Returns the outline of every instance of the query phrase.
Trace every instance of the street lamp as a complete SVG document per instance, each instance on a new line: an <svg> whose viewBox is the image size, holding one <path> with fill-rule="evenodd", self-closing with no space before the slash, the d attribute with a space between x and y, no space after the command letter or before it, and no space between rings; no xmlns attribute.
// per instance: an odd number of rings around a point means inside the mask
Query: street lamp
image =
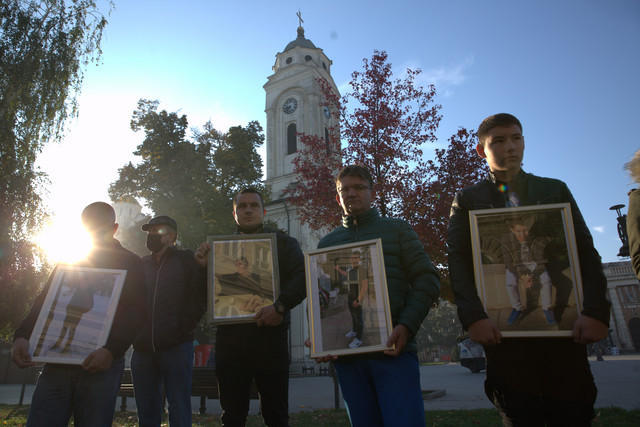
<svg viewBox="0 0 640 427"><path fill-rule="evenodd" d="M610 210L615 210L617 214L617 229L622 245L617 256L620 257L629 257L630 255L628 238L627 233L627 215L621 213L621 209L626 205L622 204L619 204L611 207L610 206Z"/></svg>

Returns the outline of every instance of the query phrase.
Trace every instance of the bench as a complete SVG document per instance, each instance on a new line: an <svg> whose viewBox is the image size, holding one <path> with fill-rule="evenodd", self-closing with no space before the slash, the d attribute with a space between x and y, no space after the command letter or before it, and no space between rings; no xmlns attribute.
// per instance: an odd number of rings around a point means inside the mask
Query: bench
<svg viewBox="0 0 640 427"><path fill-rule="evenodd" d="M215 372L215 368L209 367L194 367L193 370L191 396L200 397L200 402L199 413L203 415L206 411L206 399L219 399L217 378ZM118 395L122 398L120 410L125 412L127 407L126 402L128 397L134 397L131 373L130 369L125 369ZM250 399L259 399L258 389L254 381L250 389ZM163 391L163 406L164 408L165 396Z"/></svg>

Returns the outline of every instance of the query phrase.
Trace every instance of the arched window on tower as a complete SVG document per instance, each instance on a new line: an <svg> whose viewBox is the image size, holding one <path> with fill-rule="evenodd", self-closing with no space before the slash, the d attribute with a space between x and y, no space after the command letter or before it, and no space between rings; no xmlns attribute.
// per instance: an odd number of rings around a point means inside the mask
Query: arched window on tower
<svg viewBox="0 0 640 427"><path fill-rule="evenodd" d="M296 152L297 150L297 146L296 135L297 131L296 124L292 123L288 125L287 130L287 155L292 154Z"/></svg>

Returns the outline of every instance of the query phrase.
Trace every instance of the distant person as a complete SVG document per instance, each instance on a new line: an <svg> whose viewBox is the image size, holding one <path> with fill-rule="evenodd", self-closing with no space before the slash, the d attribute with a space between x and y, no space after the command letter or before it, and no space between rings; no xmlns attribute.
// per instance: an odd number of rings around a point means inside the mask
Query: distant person
<svg viewBox="0 0 640 427"><path fill-rule="evenodd" d="M288 332L290 321L290 310L297 306L306 296L304 257L297 240L283 232L263 226L263 219L266 212L261 194L253 188L245 188L233 198L233 215L236 222L238 234L274 233L276 238L280 287L280 293L274 303L259 309L254 316L258 323L227 324L219 325L216 330L215 365L222 410L222 422L224 426L244 426L248 415L251 383L254 379L260 396L261 412L267 426L288 426L289 421L288 398L289 371ZM196 252L196 259L203 268L207 265L207 254L211 247L205 241Z"/></svg>
<svg viewBox="0 0 640 427"><path fill-rule="evenodd" d="M551 308L552 290L552 283L550 275L546 268L546 262L544 251L549 239L541 236L534 238L529 234L529 230L521 216L516 216L508 221L509 232L505 233L501 240L504 262L506 271L505 276L506 288L512 308L510 315L507 320L507 325L513 325L523 317L525 313L520 296L520 288L524 287L526 296L527 312L534 310L538 305L537 297L540 293L543 312L546 322L550 325L557 325L554 314Z"/></svg>
<svg viewBox="0 0 640 427"><path fill-rule="evenodd" d="M393 330L385 345L396 348L382 352L338 357L330 355L317 358L318 363L334 360L336 371L352 426L425 426L424 403L421 390L417 346L415 338L429 310L439 295L439 277L416 233L408 223L399 219L382 217L373 205L373 180L368 169L358 165L348 165L339 172L335 181L337 194L336 199L344 213L342 225L321 239L317 248L325 248L378 238L382 239L382 246ZM357 265L358 260L354 258L353 263Z"/></svg>
<svg viewBox="0 0 640 427"><path fill-rule="evenodd" d="M168 216L157 216L141 227L147 234L147 247L151 253L143 258L147 282L147 302L149 309L145 324L133 343L134 351L131 360L131 367L138 418L140 426L160 426L163 409L163 384L168 404L170 426L192 426L191 393L194 351L194 331L206 309L207 290L205 278L199 278L200 269L194 259L194 251L176 248L178 225L174 219Z"/></svg>
<svg viewBox="0 0 640 427"><path fill-rule="evenodd" d="M607 337L611 305L606 298L607 283L602 269L601 258L594 247L592 237L566 184L559 180L539 177L525 172L521 169L525 146L522 125L517 118L509 114L496 114L485 119L478 128L477 153L488 162L490 172L486 178L456 194L451 209L447 244L450 278L462 326L469 332L471 340L484 345L487 361L485 388L487 396L501 413L504 426L528 425L588 426L595 415L593 407L597 392L587 358L586 345ZM514 207L556 203L570 203L584 294L583 311L574 324L572 338L503 338L499 328L488 316L477 293L471 239L469 212L478 209Z"/></svg>
<svg viewBox="0 0 640 427"><path fill-rule="evenodd" d="M627 229L632 266L636 275L640 280L640 190L634 189L629 192L629 201L627 215ZM640 184L640 150L638 150L630 161L625 166L629 173L632 179L636 184Z"/></svg>
<svg viewBox="0 0 640 427"><path fill-rule="evenodd" d="M250 271L249 260L244 255L237 258L234 263L236 271L234 273L218 275L218 281L220 286L216 288L217 292L215 297L223 296L243 295L247 300L239 307L246 312L255 312L267 304L273 304L273 297L270 290L261 286L261 282L260 275ZM223 310L229 308L223 306Z"/></svg>
<svg viewBox="0 0 640 427"><path fill-rule="evenodd" d="M127 270L126 276L111 329L105 345L89 354L80 365L46 363L36 384L27 421L28 427L57 426L67 426L72 415L76 426L111 427L124 366L124 355L142 326L146 315L144 272L142 262L138 256L127 250L113 237L118 227L115 221L115 210L104 202L96 202L87 206L82 213L82 223L92 237L93 247L88 256L75 265L85 267ZM29 352L29 338L34 327L55 273L55 269L43 290L36 299L29 313L14 333L12 356L14 363L21 368L34 365Z"/></svg>
<svg viewBox="0 0 640 427"><path fill-rule="evenodd" d="M361 263L361 255L359 250L354 250L351 255L350 260L350 265L346 271L337 266L336 267L339 272L344 275L348 289L347 304L352 320L352 328L345 336L354 340L349 344L349 348L358 348L363 344L362 339L364 328L364 324L362 304L367 293L368 289L368 273L365 267Z"/></svg>
<svg viewBox="0 0 640 427"><path fill-rule="evenodd" d="M68 338L61 352L69 351L75 335L76 329L84 314L88 312L93 308L94 302L94 290L90 283L86 283L84 274L77 272L72 274L68 284L72 293L72 296L66 307L66 314L58 340L52 345L51 349L58 349L61 345L68 331Z"/></svg>

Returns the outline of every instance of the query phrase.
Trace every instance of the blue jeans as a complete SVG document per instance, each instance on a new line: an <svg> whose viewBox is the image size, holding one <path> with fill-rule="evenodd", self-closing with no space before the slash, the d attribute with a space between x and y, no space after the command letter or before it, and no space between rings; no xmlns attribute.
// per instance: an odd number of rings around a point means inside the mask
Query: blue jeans
<svg viewBox="0 0 640 427"><path fill-rule="evenodd" d="M172 427L183 426L191 426L192 415L191 400L191 394L194 350L191 341L170 348L153 352L140 352L134 350L131 361L131 367L138 418L140 426L159 426L161 422L162 408L162 382L165 387L167 398L169 414L169 423Z"/></svg>
<svg viewBox="0 0 640 427"><path fill-rule="evenodd" d="M353 427L385 427L396 426L408 427L417 426L424 427L426 420L420 382L419 364L416 352L405 352L396 357L391 356L371 357L349 357L339 358L335 363L335 367L342 392L350 419Z"/></svg>
<svg viewBox="0 0 640 427"><path fill-rule="evenodd" d="M80 427L110 427L112 424L116 401L124 367L124 358L120 358L113 361L111 367L107 370L92 374L87 372L78 365L45 364L42 373L39 378L34 392L26 426L31 427L49 426L54 427L66 427L73 415L74 425Z"/></svg>

